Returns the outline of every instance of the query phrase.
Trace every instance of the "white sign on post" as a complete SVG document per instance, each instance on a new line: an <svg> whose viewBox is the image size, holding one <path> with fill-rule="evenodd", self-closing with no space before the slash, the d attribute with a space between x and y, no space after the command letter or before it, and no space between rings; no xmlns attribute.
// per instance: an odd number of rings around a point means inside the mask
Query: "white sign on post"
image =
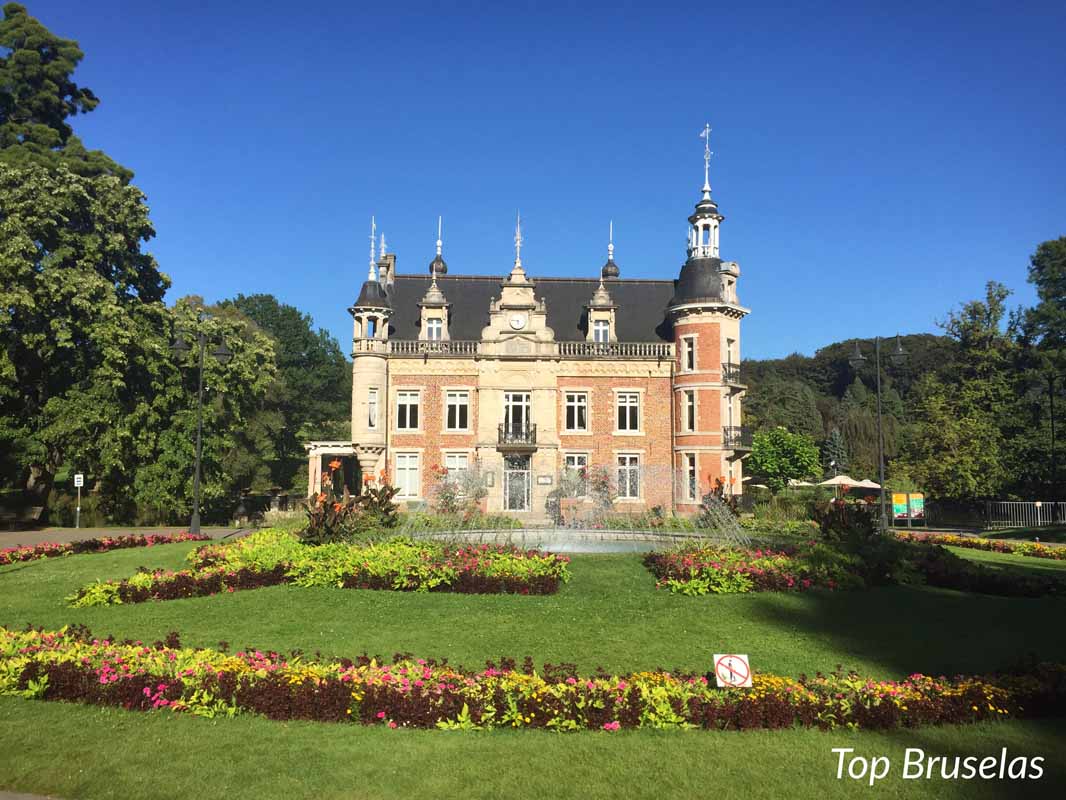
<svg viewBox="0 0 1066 800"><path fill-rule="evenodd" d="M74 475L74 485L77 489L83 487L84 483L84 476L81 472Z"/></svg>
<svg viewBox="0 0 1066 800"><path fill-rule="evenodd" d="M741 654L714 654L714 659L716 680L718 688L750 688L752 684L752 675L748 656Z"/></svg>

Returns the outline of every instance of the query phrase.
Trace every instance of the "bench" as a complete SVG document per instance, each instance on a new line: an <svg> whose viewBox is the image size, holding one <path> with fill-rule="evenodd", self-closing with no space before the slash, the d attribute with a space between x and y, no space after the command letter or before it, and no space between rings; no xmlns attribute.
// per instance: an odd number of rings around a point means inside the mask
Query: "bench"
<svg viewBox="0 0 1066 800"><path fill-rule="evenodd" d="M11 529L21 528L39 522L43 514L44 507L40 506L32 506L18 509L0 509L0 527Z"/></svg>

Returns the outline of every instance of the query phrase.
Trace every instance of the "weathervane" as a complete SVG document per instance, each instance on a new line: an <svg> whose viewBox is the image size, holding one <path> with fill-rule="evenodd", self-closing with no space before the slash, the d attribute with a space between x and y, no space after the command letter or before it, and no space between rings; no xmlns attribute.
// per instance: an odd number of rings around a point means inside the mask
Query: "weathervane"
<svg viewBox="0 0 1066 800"><path fill-rule="evenodd" d="M699 134L700 138L705 139L705 152L704 156L705 164L705 182L702 190L704 195L703 199L710 200L711 188L709 182L709 164L712 153L709 146L711 130L712 130L708 123Z"/></svg>
<svg viewBox="0 0 1066 800"><path fill-rule="evenodd" d="M609 226L609 234L608 257L608 261L613 261L613 254L614 250L613 239L613 220L611 220Z"/></svg>

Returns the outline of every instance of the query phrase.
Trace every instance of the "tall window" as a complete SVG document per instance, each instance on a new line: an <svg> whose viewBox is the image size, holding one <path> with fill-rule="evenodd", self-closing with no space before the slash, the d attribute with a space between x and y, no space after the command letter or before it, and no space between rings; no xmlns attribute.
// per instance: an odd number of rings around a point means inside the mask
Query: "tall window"
<svg viewBox="0 0 1066 800"><path fill-rule="evenodd" d="M377 330L377 319L372 317L368 318L366 326L366 338L375 338Z"/></svg>
<svg viewBox="0 0 1066 800"><path fill-rule="evenodd" d="M727 337L726 344L726 362L730 364L735 364L735 340Z"/></svg>
<svg viewBox="0 0 1066 800"><path fill-rule="evenodd" d="M696 454L690 453L684 455L685 481L685 500L694 501L698 499L698 482L697 459Z"/></svg>
<svg viewBox="0 0 1066 800"><path fill-rule="evenodd" d="M528 430L530 422L530 413L531 407L530 392L505 392L504 397L505 424L509 432L517 434Z"/></svg>
<svg viewBox="0 0 1066 800"><path fill-rule="evenodd" d="M571 432L583 432L588 430L588 394L584 392L566 392L565 397L565 430Z"/></svg>
<svg viewBox="0 0 1066 800"><path fill-rule="evenodd" d="M636 392L620 392L617 396L617 431L639 431L639 405L640 395Z"/></svg>
<svg viewBox="0 0 1066 800"><path fill-rule="evenodd" d="M446 396L446 429L450 431L465 431L469 429L469 391L447 391Z"/></svg>
<svg viewBox="0 0 1066 800"><path fill-rule="evenodd" d="M685 390L683 394L684 398L684 412L685 430L691 432L696 430L696 394L695 390Z"/></svg>
<svg viewBox="0 0 1066 800"><path fill-rule="evenodd" d="M419 416L420 394L418 390L412 391L406 390L397 392L397 407L396 430L417 430L419 426Z"/></svg>
<svg viewBox="0 0 1066 800"><path fill-rule="evenodd" d="M429 318L427 321L427 339L432 340L441 340L443 331L443 322L441 318Z"/></svg>
<svg viewBox="0 0 1066 800"><path fill-rule="evenodd" d="M445 468L447 469L449 476L455 477L459 477L469 469L469 455L466 453L445 453Z"/></svg>
<svg viewBox="0 0 1066 800"><path fill-rule="evenodd" d="M639 456L634 454L627 454L617 456L617 497L624 499L638 499L640 495L640 473Z"/></svg>
<svg viewBox="0 0 1066 800"><path fill-rule="evenodd" d="M684 337L682 340L682 369L685 371L694 371L696 367L695 358L695 337Z"/></svg>
<svg viewBox="0 0 1066 800"><path fill-rule="evenodd" d="M370 388L368 391L368 398L367 402L368 414L367 423L370 430L376 429L378 425L378 388Z"/></svg>
<svg viewBox="0 0 1066 800"><path fill-rule="evenodd" d="M609 343L610 339L610 326L609 321L603 320L598 320L594 322L593 329L593 340L597 343Z"/></svg>
<svg viewBox="0 0 1066 800"><path fill-rule="evenodd" d="M397 496L403 498L415 498L420 496L420 484L419 453L396 453L396 486L399 490Z"/></svg>
<svg viewBox="0 0 1066 800"><path fill-rule="evenodd" d="M587 494L587 481L588 455L583 453L580 454L574 453L564 455L564 468L566 472L571 474L571 478L578 487L578 495L583 496Z"/></svg>

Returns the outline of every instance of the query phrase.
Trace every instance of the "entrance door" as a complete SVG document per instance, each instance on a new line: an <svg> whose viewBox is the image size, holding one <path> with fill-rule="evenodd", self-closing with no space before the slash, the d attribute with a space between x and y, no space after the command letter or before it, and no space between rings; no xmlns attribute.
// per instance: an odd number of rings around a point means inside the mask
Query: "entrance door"
<svg viewBox="0 0 1066 800"><path fill-rule="evenodd" d="M507 511L530 511L530 491L531 487L530 470L530 457L527 455L505 456L504 473L504 506Z"/></svg>

